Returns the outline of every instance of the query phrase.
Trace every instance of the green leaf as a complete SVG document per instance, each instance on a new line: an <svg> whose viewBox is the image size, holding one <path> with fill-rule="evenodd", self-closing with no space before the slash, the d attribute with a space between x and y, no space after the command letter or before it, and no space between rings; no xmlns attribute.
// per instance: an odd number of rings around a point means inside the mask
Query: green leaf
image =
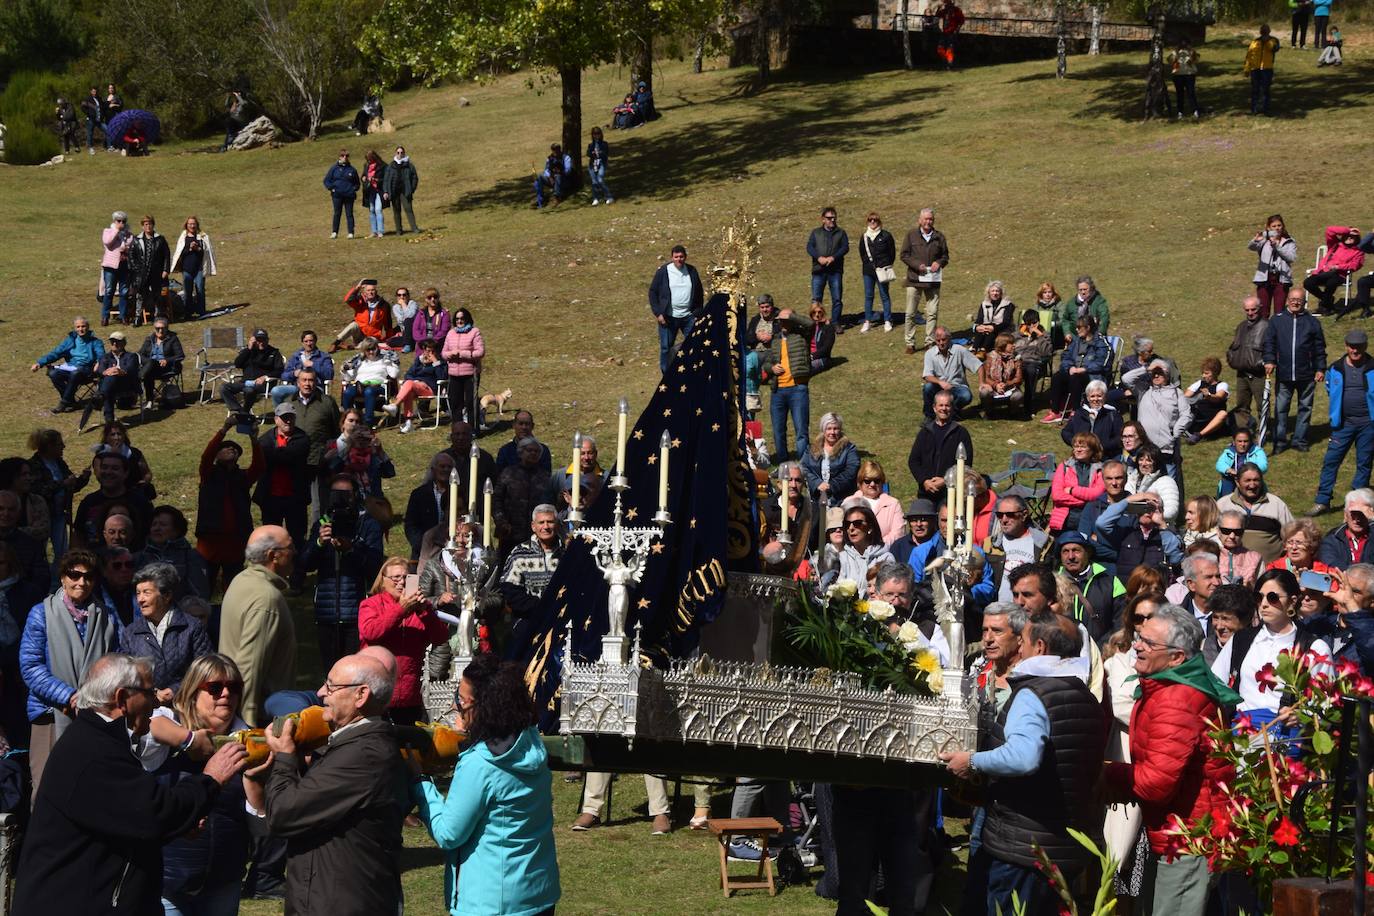
<svg viewBox="0 0 1374 916"><path fill-rule="evenodd" d="M1289 860L1289 856L1287 852L1283 850L1273 850L1268 857L1271 863L1280 865L1287 864Z"/></svg>
<svg viewBox="0 0 1374 916"><path fill-rule="evenodd" d="M1334 748L1334 740L1328 732L1319 729L1313 733L1313 748L1319 755L1326 755L1332 752Z"/></svg>

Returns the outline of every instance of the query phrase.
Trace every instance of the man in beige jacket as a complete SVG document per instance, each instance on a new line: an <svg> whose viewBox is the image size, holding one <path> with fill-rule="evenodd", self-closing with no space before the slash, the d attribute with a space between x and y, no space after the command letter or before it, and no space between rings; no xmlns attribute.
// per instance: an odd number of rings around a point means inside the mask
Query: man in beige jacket
<svg viewBox="0 0 1374 916"><path fill-rule="evenodd" d="M242 718L252 725L265 725L264 701L273 691L294 688L296 641L293 621L285 593L294 564L295 552L289 533L281 526L262 526L252 531L245 552L246 567L232 581L224 596L221 617L220 652L235 661L243 676Z"/></svg>

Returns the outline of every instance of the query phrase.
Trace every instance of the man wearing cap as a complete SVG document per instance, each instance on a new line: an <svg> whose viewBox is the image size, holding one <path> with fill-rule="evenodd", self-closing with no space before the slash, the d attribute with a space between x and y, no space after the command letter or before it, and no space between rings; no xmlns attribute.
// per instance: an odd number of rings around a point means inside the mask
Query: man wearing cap
<svg viewBox="0 0 1374 916"><path fill-rule="evenodd" d="M268 332L261 327L254 331L250 344L237 354L234 364L242 373L240 381L224 383L221 388L221 398L231 413L237 414L250 410L254 402L267 391L270 380L280 378L284 367L284 360L279 350L270 344Z"/></svg>
<svg viewBox="0 0 1374 916"><path fill-rule="evenodd" d="M299 549L303 549L306 531L307 507L310 501L309 457L311 445L309 435L296 427L296 414L294 404L288 401L276 406L274 413L274 428L261 436L258 441L264 461L264 469L254 492L253 500L260 508L263 525L283 525Z"/></svg>
<svg viewBox="0 0 1374 916"><path fill-rule="evenodd" d="M648 292L649 305L658 325L660 352L659 358L660 372L667 372L670 351L679 333L685 338L690 332L693 322L702 309L704 301L704 289L696 268L686 263L687 249L681 245L674 245L670 254L670 261L658 268L653 277Z"/></svg>
<svg viewBox="0 0 1374 916"><path fill-rule="evenodd" d="M1366 331L1354 328L1345 335L1346 355L1330 366L1324 375L1328 395L1331 432L1321 471L1318 488L1313 507L1305 514L1315 516L1329 511L1339 469L1353 444L1356 450L1356 466L1351 485L1352 491L1368 487L1374 458L1374 423L1370 422L1374 409L1374 361L1367 353L1368 341Z"/></svg>
<svg viewBox="0 0 1374 916"><path fill-rule="evenodd" d="M1307 436L1316 386L1323 378L1323 371L1326 364L1326 348L1323 330L1318 319L1305 310L1306 295L1300 288L1289 292L1286 310L1270 319L1263 341L1263 358L1266 376L1277 380L1276 427L1272 441L1275 456L1290 447L1302 452L1308 451ZM1290 441L1288 437L1288 411L1295 394L1298 400L1296 424Z"/></svg>
<svg viewBox="0 0 1374 916"><path fill-rule="evenodd" d="M946 499L946 472L956 464L959 445L963 445L966 463L971 464L974 459L973 443L968 432L954 417L954 396L948 391L941 390L931 399L934 418L923 425L914 440L908 459L908 467L922 495L939 504Z"/></svg>
<svg viewBox="0 0 1374 916"><path fill-rule="evenodd" d="M1094 641L1099 643L1118 628L1126 599L1125 587L1103 564L1094 562L1095 546L1079 531L1066 531L1060 535L1056 542L1060 567L1078 586L1083 597L1081 605L1070 609L1067 615L1083 624Z"/></svg>
<svg viewBox="0 0 1374 916"><path fill-rule="evenodd" d="M1030 563L1048 563L1053 549L1053 541L1047 533L1031 524L1028 504L1021 496L1012 495L999 498L995 508L995 522L982 547L992 569L994 584L997 591L997 601L1012 602L1012 595L1009 574L1021 566Z"/></svg>
<svg viewBox="0 0 1374 916"><path fill-rule="evenodd" d="M109 334L110 347L97 362L96 371L99 378L99 392L104 420L109 423L115 419L116 401L129 396L137 390L138 374L138 356L127 349L127 338L124 332L116 330Z"/></svg>
<svg viewBox="0 0 1374 916"><path fill-rule="evenodd" d="M168 318L164 316L154 319L152 332L143 343L138 352L139 360L139 374L144 392L145 408L152 409L155 386L158 381L178 377L185 358L185 352L178 335L169 328Z"/></svg>
<svg viewBox="0 0 1374 916"><path fill-rule="evenodd" d="M914 580L918 582L924 579L926 566L930 559L942 553L945 545L937 524L937 509L929 499L918 497L910 501L905 513L908 531L886 546L896 562L908 564L914 572Z"/></svg>
<svg viewBox="0 0 1374 916"><path fill-rule="evenodd" d="M344 304L353 311L353 320L337 335L328 352L334 353L366 338L372 338L380 344L394 336L390 306L378 293L376 279L363 278L345 295Z"/></svg>
<svg viewBox="0 0 1374 916"><path fill-rule="evenodd" d="M35 373L41 368L53 366L48 373L50 380L59 393L59 402L52 412L56 414L75 410L75 395L80 385L97 377L97 365L103 357L105 352L103 344L93 332L87 317L76 317L73 322L73 328L58 345L31 365L30 370Z"/></svg>
<svg viewBox="0 0 1374 916"><path fill-rule="evenodd" d="M134 238L127 227L128 218L124 210L113 211L111 225L102 231L103 252L101 261L102 279L101 286L102 326L108 326L116 289L119 294L118 312L115 317L118 322L125 323L129 320L128 307L129 280L128 273L128 250Z"/></svg>

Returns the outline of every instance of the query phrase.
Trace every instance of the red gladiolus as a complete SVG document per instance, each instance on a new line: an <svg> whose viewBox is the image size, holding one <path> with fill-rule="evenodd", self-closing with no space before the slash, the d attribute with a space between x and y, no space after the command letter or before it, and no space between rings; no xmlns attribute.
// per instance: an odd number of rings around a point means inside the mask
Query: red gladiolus
<svg viewBox="0 0 1374 916"><path fill-rule="evenodd" d="M1274 842L1281 846L1294 846L1298 844L1300 837L1297 827L1287 817L1282 816L1273 836Z"/></svg>
<svg viewBox="0 0 1374 916"><path fill-rule="evenodd" d="M1276 674L1274 663L1267 663L1256 673L1255 678L1259 686L1259 690L1261 693L1271 689L1278 689L1278 680Z"/></svg>

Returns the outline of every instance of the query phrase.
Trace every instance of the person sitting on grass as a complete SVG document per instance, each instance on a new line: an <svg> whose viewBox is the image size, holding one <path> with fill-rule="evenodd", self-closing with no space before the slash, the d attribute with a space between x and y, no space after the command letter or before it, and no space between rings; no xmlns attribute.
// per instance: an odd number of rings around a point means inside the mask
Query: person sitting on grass
<svg viewBox="0 0 1374 916"><path fill-rule="evenodd" d="M358 281L345 296L344 305L353 311L353 319L336 337L329 350L331 354L367 337L380 343L390 340L395 334L391 317L391 306L377 293L377 279L365 278Z"/></svg>
<svg viewBox="0 0 1374 916"><path fill-rule="evenodd" d="M1188 444L1196 444L1215 433L1227 419L1226 405L1229 394L1229 384L1220 380L1221 362L1215 357L1210 356L1203 359L1201 365L1201 377L1186 389L1184 393L1191 403L1192 415L1186 434Z"/></svg>
<svg viewBox="0 0 1374 916"><path fill-rule="evenodd" d="M554 207L560 204L570 190L575 173L571 155L563 152L560 144L555 143L550 146L550 153L541 172L536 175L534 181L535 209L543 209L546 191L552 191Z"/></svg>

